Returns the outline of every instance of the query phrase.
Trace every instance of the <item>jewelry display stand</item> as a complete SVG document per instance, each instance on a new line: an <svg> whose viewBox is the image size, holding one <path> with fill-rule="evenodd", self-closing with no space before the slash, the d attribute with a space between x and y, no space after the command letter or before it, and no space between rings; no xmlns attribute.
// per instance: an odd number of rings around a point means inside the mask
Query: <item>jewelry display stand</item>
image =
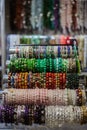
<svg viewBox="0 0 87 130"><path fill-rule="evenodd" d="M27 55L27 59L31 60L34 57L37 63L38 57L41 61L45 55L45 58L48 57L47 59L54 57L53 59L55 60L55 57L61 59L60 58L67 60L67 58L72 58L72 59L76 58L77 60L78 56L78 45L75 39L71 38L68 44L59 44L58 42L54 44L54 38L52 35L50 41L48 38L50 37L46 36L27 36L23 37L20 35L10 35L8 36L7 49L7 60L9 60L8 64L6 65L10 68L8 69L7 70L7 74L12 73L13 71L15 77L15 75L15 73L20 73L20 70L16 70L19 68L14 68L18 66L16 64L12 69L12 64L14 64L16 59L17 61L21 57L25 59ZM65 61L65 66L66 67L61 66L60 70L59 67L57 68L52 69L53 65L52 63L52 68L49 64L49 67L46 66L46 71L42 65L43 69L39 68L37 71L37 68L33 68L33 65L31 69L29 68L27 72L32 71L34 72L32 73L40 73L44 72L45 73L49 72L52 73L65 73L66 75L66 77L62 77L67 80L66 81L62 89L61 86L57 84L57 87L55 84L53 85L51 81L47 81L52 84L51 85L49 91L54 86L54 88L52 91L54 91L54 89L57 89L61 88L59 91L66 91L63 89L65 88L74 89L78 89L79 85L78 78L76 79L76 76L74 80L75 80L77 81L73 82L73 76L70 80L70 77L66 78L68 74L70 75L70 74L74 72L78 74L80 71L79 63L75 65L75 63L74 62L74 67L68 63L67 66ZM5 85L6 88L13 88L9 89L6 89L7 93L8 94L9 94L8 92L11 92L10 96L11 97L3 101L7 103L9 106L11 102L15 105L15 103L17 100L17 98L15 102L15 99L16 97L14 97L14 101L11 96L11 95L15 95L14 88L18 87L17 85L16 87L15 84L15 78L11 74L9 79L9 76L8 78L9 74L5 79L5 82L7 82ZM76 104L81 106L84 103L80 102L80 99L84 100L84 102L86 102L86 98L82 95L83 99L78 95L79 96L79 100L74 97L73 92L76 90L69 90L69 92L72 91L72 94L68 93L66 93L73 97L70 99L73 101L73 105L77 105ZM20 41L25 42L26 38L27 38L28 41L33 38L33 45L32 43L28 44L21 43ZM37 129L49 129L49 127L41 126L36 125L37 127ZM38 85L33 84L30 89L31 92L32 90L32 89L36 91L35 87L38 87ZM21 125L23 128L28 129L34 129L33 127L29 126ZM43 88L47 89L47 84L45 87L43 83L42 88L39 88L39 94L41 90ZM55 47L56 50L52 51L54 50L47 49L50 45L51 49ZM31 49L29 53L29 47L33 47L33 52ZM26 70L22 69L23 74L24 73L25 73L27 68L24 69ZM37 42L37 41L42 38L41 43ZM62 102L64 100L61 100L60 106L63 105ZM57 125L60 127L63 124L61 123ZM25 87L23 86L19 86L19 87L23 89ZM18 92L20 96L20 89L18 89ZM58 101L57 103L55 99L54 101L55 101L54 105L56 102L58 106ZM41 46L44 50L45 47L45 51L43 50L41 50ZM82 93L82 90L80 89L78 90ZM38 79L40 86L40 79ZM26 93L24 97L25 99L27 93ZM70 51L70 45L72 49ZM36 96L34 101L36 102ZM71 45L70 41L73 42ZM39 104L41 101L40 100L39 98ZM24 105L23 102L22 100L22 105ZM14 62L11 60L14 59ZM29 89L29 86L26 88ZM5 99L5 95L4 94L4 99ZM42 95L42 96L46 96L47 95ZM34 78L34 82L35 84L35 80ZM9 101L8 99L10 99L10 103ZM66 104L67 104L66 100L65 103ZM47 39L48 41L44 40ZM21 67L21 63L20 66L18 67ZM60 83L59 79L58 82ZM28 81L29 83L31 82L29 81ZM84 90L83 90L84 92L86 91ZM79 94L79 92L76 93ZM52 104L51 102L50 106ZM37 40L34 39L36 38ZM64 64L64 61L62 61L63 62ZM22 99L24 100L23 97ZM21 101L19 104L20 105ZM45 101L44 104L46 103ZM32 125L34 126L33 123ZM18 126L17 129L19 126L18 124ZM13 78L14 80L12 80ZM63 79L62 80L63 83ZM39 96L41 97L41 95ZM50 96L52 96L51 94ZM19 97L18 95L18 99ZM38 44L35 44L36 43ZM38 55L35 55L36 54ZM54 55L55 53L55 56ZM36 66L36 63L35 64ZM39 66L40 68L40 65ZM52 81L52 78L51 79ZM52 100L53 102L53 99ZM68 103L69 105L69 102Z"/></svg>

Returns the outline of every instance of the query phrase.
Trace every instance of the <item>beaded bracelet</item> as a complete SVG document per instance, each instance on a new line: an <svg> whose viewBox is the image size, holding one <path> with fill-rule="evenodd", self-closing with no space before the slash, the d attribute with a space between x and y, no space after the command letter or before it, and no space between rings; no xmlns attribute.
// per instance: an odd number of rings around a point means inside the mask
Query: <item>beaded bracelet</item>
<svg viewBox="0 0 87 130"><path fill-rule="evenodd" d="M77 103L80 107L82 104L82 90L80 88L76 90L77 96Z"/></svg>
<svg viewBox="0 0 87 130"><path fill-rule="evenodd" d="M79 72L80 69L79 60L75 59L70 59L70 58L66 60L67 59L58 58L54 59L50 58L39 59L31 58L33 59L18 58L20 59L11 60L11 61L8 67L9 67L11 73L12 72L21 72L19 71L24 72L28 71L37 72L47 72L45 71L50 72L68 72L66 71L70 72L74 71L75 72Z"/></svg>
<svg viewBox="0 0 87 130"><path fill-rule="evenodd" d="M45 108L42 104L42 106L37 106L39 105L35 106L31 105L27 106L29 105L23 106L18 106L20 105L16 106L10 106L4 105L6 106L0 107L1 115L0 122L4 123L8 124L6 123L12 123L10 124L15 123L17 124L20 123L27 125L32 125L34 123L40 124L44 124L45 122Z"/></svg>
<svg viewBox="0 0 87 130"><path fill-rule="evenodd" d="M47 73L46 74L44 73L34 73L36 74L29 73L25 72L27 73L19 73L13 74L9 73L9 77L8 77L9 79L8 83L8 87L17 88L23 88L21 89L26 88L38 88L36 87L41 88L49 88L49 86L52 90L52 88L56 88L58 87L62 89L63 86L65 88L66 81L65 74L60 75L62 74ZM47 82L51 83L51 85L50 87L48 83L48 87L46 86ZM11 76L13 79L13 81L11 81ZM51 78L49 82L49 77L51 77ZM46 75L48 74L48 78ZM61 77L62 79L59 78ZM56 87L55 85L56 82ZM14 78L13 76L14 74ZM53 86L55 87L52 87Z"/></svg>
<svg viewBox="0 0 87 130"><path fill-rule="evenodd" d="M26 88L50 88L50 89L54 88L52 89L57 88L64 89L65 87L68 88L73 89L71 88L77 89L79 86L79 78L78 74L74 73L73 74L69 73L67 75L64 73L34 73L28 72L30 73L24 72L26 73L20 72L22 73L12 73L14 74L10 73L8 75L8 88L12 87L13 88L23 88L21 89Z"/></svg>
<svg viewBox="0 0 87 130"><path fill-rule="evenodd" d="M60 106L62 107L58 106L46 106L45 109L45 120L46 126L48 126L52 128L53 127L58 127L56 126L61 125L61 120L63 125L63 123L79 123L83 122L86 123L87 121L87 110L85 106L83 106L82 110L81 107L73 106L75 107L71 106L66 107L68 106ZM84 111L84 113L82 116L82 112ZM84 120L83 118L84 116Z"/></svg>
<svg viewBox="0 0 87 130"><path fill-rule="evenodd" d="M83 124L87 123L87 107L85 106L80 107L76 106L52 106L36 105L27 105L23 106L23 105L21 106L17 105L19 106L14 105L13 107L13 105L9 106L10 105L6 105L4 106L0 106L0 118L1 116L0 121L2 123L17 123L15 124L21 123L27 125L33 125L33 123L38 124L45 124L46 126L53 127L58 126L61 122L62 120L62 123L80 123Z"/></svg>
<svg viewBox="0 0 87 130"><path fill-rule="evenodd" d="M67 90L68 89L62 90L56 89L52 90L42 89L27 89L29 90L24 89L20 89L20 93L18 93L18 89L9 89L7 94L3 96L5 97L3 97L4 99L4 103L7 104L14 104L15 101L15 104L21 104L19 105L26 104L30 104L30 103L34 104L38 103L36 104L42 104L44 101L44 105L49 104L49 103L54 105L56 104L63 105L67 105L69 102L72 106L73 104L78 105L82 105L83 102L81 101L85 99L84 98L82 94L83 94L81 90L80 89L71 91L70 89L71 97L70 96ZM45 92L44 93L44 94L41 93ZM29 96L29 100L28 98ZM22 99L22 103L21 101Z"/></svg>
<svg viewBox="0 0 87 130"><path fill-rule="evenodd" d="M16 51L16 57L19 58L40 58L41 59L46 57L47 58L53 58L57 57L55 58L60 57L64 58L71 57L76 57L77 55L78 49L77 51L77 46L76 45L72 46L71 45L67 46L57 46L59 47L53 46L54 47L50 46L32 46L24 47L26 46L22 47L19 47L19 50L17 46Z"/></svg>
<svg viewBox="0 0 87 130"><path fill-rule="evenodd" d="M67 87L68 88L73 89L77 89L79 86L79 78L78 74L74 73L67 73L66 77L67 81L66 80L67 84L66 83Z"/></svg>
<svg viewBox="0 0 87 130"><path fill-rule="evenodd" d="M81 122L82 124L87 122L87 108L84 106L82 106L83 116L83 121Z"/></svg>

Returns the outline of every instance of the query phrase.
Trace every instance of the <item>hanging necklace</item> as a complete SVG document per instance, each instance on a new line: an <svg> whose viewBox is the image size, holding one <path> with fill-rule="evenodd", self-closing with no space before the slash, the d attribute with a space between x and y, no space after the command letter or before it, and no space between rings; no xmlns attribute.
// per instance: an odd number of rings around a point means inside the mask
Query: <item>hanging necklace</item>
<svg viewBox="0 0 87 130"><path fill-rule="evenodd" d="M60 0L54 0L54 22L55 30L60 30L61 26L60 21Z"/></svg>
<svg viewBox="0 0 87 130"><path fill-rule="evenodd" d="M31 1L33 0L26 0L25 7L25 29L29 31L27 32L31 32L32 30L31 21L30 23L31 11Z"/></svg>
<svg viewBox="0 0 87 130"><path fill-rule="evenodd" d="M54 22L53 11L53 1L55 0L43 0L43 23L46 30L49 29L53 30L54 28L54 23L53 20Z"/></svg>
<svg viewBox="0 0 87 130"><path fill-rule="evenodd" d="M76 17L77 11L77 0L73 0L72 3L72 31L74 31L75 32L77 28L77 15Z"/></svg>
<svg viewBox="0 0 87 130"><path fill-rule="evenodd" d="M40 33L42 31L43 21L43 14L42 10L43 6L43 0L32 0L31 13L31 23L34 30L38 30Z"/></svg>

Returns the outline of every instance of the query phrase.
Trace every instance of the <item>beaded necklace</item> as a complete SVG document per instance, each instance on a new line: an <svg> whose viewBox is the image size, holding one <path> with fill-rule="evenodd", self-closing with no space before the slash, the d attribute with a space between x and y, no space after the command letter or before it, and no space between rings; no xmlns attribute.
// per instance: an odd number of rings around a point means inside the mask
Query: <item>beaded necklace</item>
<svg viewBox="0 0 87 130"><path fill-rule="evenodd" d="M53 13L53 0L43 0L43 23L45 27L45 28L50 29L54 29L54 24L53 20L54 22Z"/></svg>
<svg viewBox="0 0 87 130"><path fill-rule="evenodd" d="M54 0L54 20L55 30L60 30L61 29L60 18L60 0Z"/></svg>
<svg viewBox="0 0 87 130"><path fill-rule="evenodd" d="M32 29L30 20L31 12L31 1L33 0L26 0L25 7L25 29L29 30L30 32Z"/></svg>
<svg viewBox="0 0 87 130"><path fill-rule="evenodd" d="M72 31L76 31L77 27L77 15L76 17L77 9L77 0L73 0L72 3Z"/></svg>

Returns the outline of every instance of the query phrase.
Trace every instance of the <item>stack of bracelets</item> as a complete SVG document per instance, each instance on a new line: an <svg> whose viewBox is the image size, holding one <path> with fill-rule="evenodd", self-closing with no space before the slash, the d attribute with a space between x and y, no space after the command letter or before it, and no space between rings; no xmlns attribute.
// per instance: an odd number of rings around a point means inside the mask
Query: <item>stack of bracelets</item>
<svg viewBox="0 0 87 130"><path fill-rule="evenodd" d="M65 44L57 45L45 45L40 46L40 40L36 41L38 45L20 46L15 47L15 54L10 55L10 63L8 66L9 69L8 74L8 85L3 94L2 93L3 106L0 107L0 122L11 123L17 123L15 124L21 123L25 125L39 124L43 124L49 127L55 127L65 123L78 123L82 124L87 123L87 107L83 106L86 104L86 95L85 90L81 89L79 86L79 81L80 63L78 57L78 45L75 39L70 39L67 36L66 43L63 38L61 42ZM70 42L74 42L77 44L70 44ZM32 42L35 42L35 39L33 39ZM30 41L28 42L31 42L31 38ZM23 40L25 39L20 39Z"/></svg>
<svg viewBox="0 0 87 130"><path fill-rule="evenodd" d="M80 106L85 104L86 102L86 97L85 90L81 90L80 88L75 90L71 89L73 90L69 89L62 89L64 90L58 89L52 89L54 90L48 89L40 89L36 88L38 89L19 89L21 90L17 89L7 89L5 94L3 96L3 100L4 104L11 105L15 105L13 104L20 105L35 104L40 105L44 104L45 105L65 105L63 106L68 105L75 105Z"/></svg>
<svg viewBox="0 0 87 130"><path fill-rule="evenodd" d="M10 65L9 63L8 67L10 71L11 72L15 72L13 73L18 72L27 72L27 71L29 72L30 71L39 73L37 72L57 72L61 73L66 72L70 72L79 73L79 69L78 66L80 65L79 60L74 58L75 59L70 58L66 59L60 58L51 59L53 58L36 59L34 58L30 59L24 58L20 58L16 59L18 58L13 58L12 60L11 58Z"/></svg>
<svg viewBox="0 0 87 130"><path fill-rule="evenodd" d="M45 109L45 122L47 126L51 127L55 127L62 124L67 123L72 123L70 124L74 123L72 124L77 123L81 123L79 124L87 123L87 107L83 106L82 107L74 106L67 106L69 107L65 106L46 106Z"/></svg>
<svg viewBox="0 0 87 130"><path fill-rule="evenodd" d="M79 86L79 75L76 73L67 73L66 75L66 79L67 83L66 84L67 88L73 89L77 89Z"/></svg>
<svg viewBox="0 0 87 130"><path fill-rule="evenodd" d="M19 105L17 106L12 105L14 106L12 106L6 105L4 106L0 106L0 122L3 123L7 123L5 124L10 123L14 123L16 124L21 123L27 125L32 125L33 123L38 124L44 124L45 122L45 106L41 105L43 106L37 105L38 106L34 105L30 105L22 106L24 105L20 106Z"/></svg>
<svg viewBox="0 0 87 130"><path fill-rule="evenodd" d="M75 55L77 52L76 47L74 46L31 46L25 47L27 46L24 46L20 47L18 49L18 46L15 50L15 53L17 58L37 58L35 59L40 58L41 58L41 59L45 57L46 58L58 58L56 57L66 58L75 57Z"/></svg>
<svg viewBox="0 0 87 130"><path fill-rule="evenodd" d="M63 89L68 88L73 89L77 89L79 86L79 78L78 74L69 73L65 74L67 73L36 73L28 72L30 73L26 72L24 73L22 72L18 73L9 73L8 76L8 88L19 88L23 89L26 88L24 89L33 88L43 88L54 89L58 88Z"/></svg>
<svg viewBox="0 0 87 130"><path fill-rule="evenodd" d="M31 38L27 36L28 37L22 36L21 36L19 40L21 45L25 44L32 45L56 45L54 44L59 45L64 45L69 46L67 45L72 45L76 44L77 45L78 44L76 39L75 38L70 36L60 35L59 38L56 34L56 37L54 34L53 38L49 36L48 37L47 35L45 39L42 38L42 39L38 36L36 37L38 38L36 38L32 36Z"/></svg>
<svg viewBox="0 0 87 130"><path fill-rule="evenodd" d="M37 124L41 125L44 124L49 127L55 127L61 124L66 123L74 123L85 124L87 121L87 107L83 106L82 107L74 106L52 106L36 105L27 105L23 106L22 104L22 106L18 105L18 106L13 105L13 106L6 105L4 106L0 106L0 122L3 123L7 123L5 124L12 123L10 124L14 123L16 124L21 123L25 125L30 125Z"/></svg>

